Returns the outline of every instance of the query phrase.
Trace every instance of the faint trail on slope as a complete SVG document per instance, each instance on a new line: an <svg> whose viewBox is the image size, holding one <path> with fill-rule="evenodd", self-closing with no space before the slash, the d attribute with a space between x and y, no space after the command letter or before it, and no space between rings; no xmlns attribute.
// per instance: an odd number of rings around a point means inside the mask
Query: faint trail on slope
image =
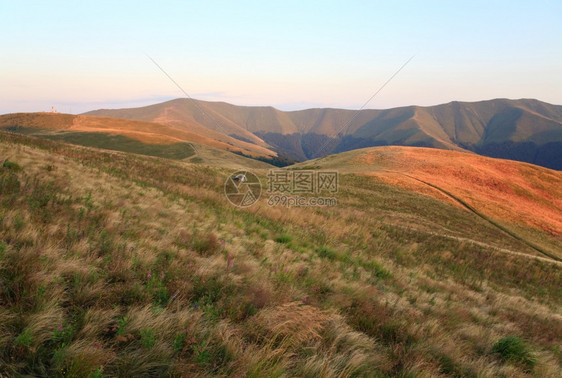
<svg viewBox="0 0 562 378"><path fill-rule="evenodd" d="M467 242L497 251L503 253L520 257L524 257L538 260L562 266L562 261L554 260L550 258L539 256L532 255L503 248L494 246L490 244L467 238L450 235L442 233L433 232L401 225L391 223L392 226L409 230L413 230L427 234L442 237L449 239L463 242Z"/></svg>
<svg viewBox="0 0 562 378"><path fill-rule="evenodd" d="M457 202L469 211L486 221L510 236L520 241L525 244L531 248L553 260L558 262L562 262L562 259L546 251L532 243L524 239L518 235L481 213L473 207L461 199L449 192L435 185L425 181L401 172L388 170L383 170L387 172L399 174L414 180L420 182L437 190L444 194L452 199Z"/></svg>

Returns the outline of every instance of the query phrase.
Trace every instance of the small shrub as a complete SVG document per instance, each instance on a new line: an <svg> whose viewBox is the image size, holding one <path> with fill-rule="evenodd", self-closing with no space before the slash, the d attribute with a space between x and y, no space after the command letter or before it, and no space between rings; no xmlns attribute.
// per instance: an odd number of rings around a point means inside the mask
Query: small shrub
<svg viewBox="0 0 562 378"><path fill-rule="evenodd" d="M187 336L186 332L181 332L183 333L178 334L175 338L172 345L175 352L176 353L178 354L179 353L183 350L185 341L187 337Z"/></svg>
<svg viewBox="0 0 562 378"><path fill-rule="evenodd" d="M102 370L103 369L99 368L89 374L88 378L102 378L103 376Z"/></svg>
<svg viewBox="0 0 562 378"><path fill-rule="evenodd" d="M380 278L387 278L391 276L391 273L375 261L366 261L360 260L359 263L363 268L373 273L375 277Z"/></svg>
<svg viewBox="0 0 562 378"><path fill-rule="evenodd" d="M53 368L62 376L66 376L68 372L68 367L66 363L68 359L68 347L64 345L54 350L53 357L52 356Z"/></svg>
<svg viewBox="0 0 562 378"><path fill-rule="evenodd" d="M140 331L141 340L140 341L142 346L146 349L150 349L155 345L156 341L156 339L153 332L150 327Z"/></svg>
<svg viewBox="0 0 562 378"><path fill-rule="evenodd" d="M23 219L20 214L16 214L16 215L14 218L14 227L17 232L21 231L25 225L25 221Z"/></svg>
<svg viewBox="0 0 562 378"><path fill-rule="evenodd" d="M73 335L73 328L67 325L66 326L61 324L54 331L53 338L53 342L56 344L64 345L68 345L72 339Z"/></svg>
<svg viewBox="0 0 562 378"><path fill-rule="evenodd" d="M25 329L22 333L18 335L15 341L16 345L27 347L31 347L33 342L33 336L30 329L28 328L29 329Z"/></svg>
<svg viewBox="0 0 562 378"><path fill-rule="evenodd" d="M228 282L224 282L217 277L211 277L207 278L197 277L194 281L192 302L202 304L215 304L223 297L233 293L233 286Z"/></svg>
<svg viewBox="0 0 562 378"><path fill-rule="evenodd" d="M210 363L212 359L212 355L206 347L205 343L204 342L194 347L195 362L199 364L205 364Z"/></svg>
<svg viewBox="0 0 562 378"><path fill-rule="evenodd" d="M212 233L207 233L207 234L193 238L193 247L199 254L204 255L211 255L218 251L219 251L221 245L216 236Z"/></svg>
<svg viewBox="0 0 562 378"><path fill-rule="evenodd" d="M153 301L155 305L163 306L167 305L169 299L168 292L167 288L162 280L156 277L151 276L147 284L147 289L151 294Z"/></svg>
<svg viewBox="0 0 562 378"><path fill-rule="evenodd" d="M21 170L22 168L17 163L6 160L5 160L2 165L2 167L8 170L16 171L16 172Z"/></svg>
<svg viewBox="0 0 562 378"><path fill-rule="evenodd" d="M508 361L520 363L530 368L534 367L536 362L535 358L521 339L515 336L508 336L499 340L493 347L492 351L499 355L500 359L506 362Z"/></svg>
<svg viewBox="0 0 562 378"><path fill-rule="evenodd" d="M414 343L415 339L413 335L409 334L404 324L397 320L392 319L387 322L379 325L379 334L381 339L385 342L389 344L394 344L405 343L406 345L410 345Z"/></svg>
<svg viewBox="0 0 562 378"><path fill-rule="evenodd" d="M252 306L256 309L260 309L270 302L272 294L270 291L263 287L255 286L251 286L247 291L250 296Z"/></svg>
<svg viewBox="0 0 562 378"><path fill-rule="evenodd" d="M119 320L117 327L116 335L121 336L123 336L125 333L125 328L129 320L128 319L125 315L123 318Z"/></svg>
<svg viewBox="0 0 562 378"><path fill-rule="evenodd" d="M330 248L325 246L323 246L316 249L317 254L322 258L326 258L330 260L334 260L338 258L338 256L337 252Z"/></svg>
<svg viewBox="0 0 562 378"><path fill-rule="evenodd" d="M193 352L194 362L200 365L205 366L206 370L213 370L219 366L227 363L231 360L232 356L228 352L225 346L219 343L203 341L199 344L193 346Z"/></svg>
<svg viewBox="0 0 562 378"><path fill-rule="evenodd" d="M57 190L51 185L45 185L35 181L32 192L27 196L28 198L29 204L32 209L42 209L47 207L49 203L55 200Z"/></svg>
<svg viewBox="0 0 562 378"><path fill-rule="evenodd" d="M452 374L457 372L458 368L458 367L455 361L450 357L445 354L440 354L442 355L437 356L438 362L439 360L441 370L440 372L444 374L452 375Z"/></svg>
<svg viewBox="0 0 562 378"><path fill-rule="evenodd" d="M12 173L9 174L5 176L0 176L0 193L5 194L12 194L19 193L21 185L21 184L16 175Z"/></svg>
<svg viewBox="0 0 562 378"><path fill-rule="evenodd" d="M108 234L106 230L102 230L100 234L100 235L97 247L98 247L100 255L106 255L113 251L114 247L114 241L111 235Z"/></svg>
<svg viewBox="0 0 562 378"><path fill-rule="evenodd" d="M275 238L275 242L282 244L286 244L290 243L293 239L291 236L286 234L283 234Z"/></svg>

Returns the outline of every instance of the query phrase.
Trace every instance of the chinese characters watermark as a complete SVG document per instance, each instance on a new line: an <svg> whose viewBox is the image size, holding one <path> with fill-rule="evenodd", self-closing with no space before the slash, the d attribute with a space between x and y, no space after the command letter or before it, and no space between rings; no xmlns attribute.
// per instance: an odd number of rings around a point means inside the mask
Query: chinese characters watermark
<svg viewBox="0 0 562 378"><path fill-rule="evenodd" d="M324 197L319 195L332 195L338 192L339 184L339 175L337 171L297 170L271 169L266 176L267 182L266 191L269 196L267 202L269 206L301 207L312 206L336 206L338 202L336 197ZM236 206L247 207L256 203L261 194L261 182L255 174L247 171L238 171L229 176L225 183L225 193L229 201Z"/></svg>
<svg viewBox="0 0 562 378"><path fill-rule="evenodd" d="M267 190L270 195L267 202L269 206L301 207L314 206L333 206L337 205L337 199L333 197L328 197L310 196L324 193L333 194L338 192L339 176L337 171L296 170L279 170L269 170L267 177Z"/></svg>
<svg viewBox="0 0 562 378"><path fill-rule="evenodd" d="M322 192L337 193L338 189L338 172L334 171L294 170L270 170L267 176L268 188L269 193L313 194L319 194Z"/></svg>

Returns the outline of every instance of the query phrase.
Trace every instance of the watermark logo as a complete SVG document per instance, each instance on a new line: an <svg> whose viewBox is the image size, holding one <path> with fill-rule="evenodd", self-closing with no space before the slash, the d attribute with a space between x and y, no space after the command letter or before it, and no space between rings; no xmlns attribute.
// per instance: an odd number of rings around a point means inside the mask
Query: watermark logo
<svg viewBox="0 0 562 378"><path fill-rule="evenodd" d="M324 193L333 194L338 192L339 176L337 171L296 170L282 170L269 170L267 177L267 186L269 197L267 202L269 206L300 207L312 207L317 206L324 207L337 205L337 198L317 196Z"/></svg>
<svg viewBox="0 0 562 378"><path fill-rule="evenodd" d="M248 171L237 171L230 175L225 182L224 187L225 194L228 200L234 205L240 207L248 207L254 204L260 197L262 190L260 179L253 173Z"/></svg>
<svg viewBox="0 0 562 378"><path fill-rule="evenodd" d="M266 192L268 196L266 203L270 206L299 207L321 207L334 206L338 204L337 198L330 196L322 196L322 194L334 194L338 192L339 180L339 175L337 171L295 170L272 169L268 171ZM236 171L228 177L224 185L225 195L232 204L239 207L248 207L257 202L262 193L262 185L257 175L248 171Z"/></svg>
<svg viewBox="0 0 562 378"><path fill-rule="evenodd" d="M307 197L295 195L275 194L274 195L270 195L267 202L269 206L300 207L323 207L336 206L338 202L337 198L331 197Z"/></svg>
<svg viewBox="0 0 562 378"><path fill-rule="evenodd" d="M292 170L270 170L267 176L268 192L274 194L279 193L302 194L319 194L323 192L334 193L338 192L339 177L337 171Z"/></svg>

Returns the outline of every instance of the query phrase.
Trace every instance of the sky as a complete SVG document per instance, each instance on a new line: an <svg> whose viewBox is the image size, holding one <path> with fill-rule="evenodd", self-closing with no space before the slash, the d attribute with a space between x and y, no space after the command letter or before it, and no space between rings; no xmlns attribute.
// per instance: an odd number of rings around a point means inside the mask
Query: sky
<svg viewBox="0 0 562 378"><path fill-rule="evenodd" d="M186 96L152 61L151 57L190 97L211 101L223 101L239 105L265 105L287 110L323 107L358 109L413 56L412 60L364 107L378 109L411 105L427 106L454 101L476 101L497 98L531 98L562 105L562 1L492 1L291 1L104 1L52 1L0 0L0 114L25 111L47 111L53 107L60 112L77 113L103 108L118 108L142 106Z"/></svg>

